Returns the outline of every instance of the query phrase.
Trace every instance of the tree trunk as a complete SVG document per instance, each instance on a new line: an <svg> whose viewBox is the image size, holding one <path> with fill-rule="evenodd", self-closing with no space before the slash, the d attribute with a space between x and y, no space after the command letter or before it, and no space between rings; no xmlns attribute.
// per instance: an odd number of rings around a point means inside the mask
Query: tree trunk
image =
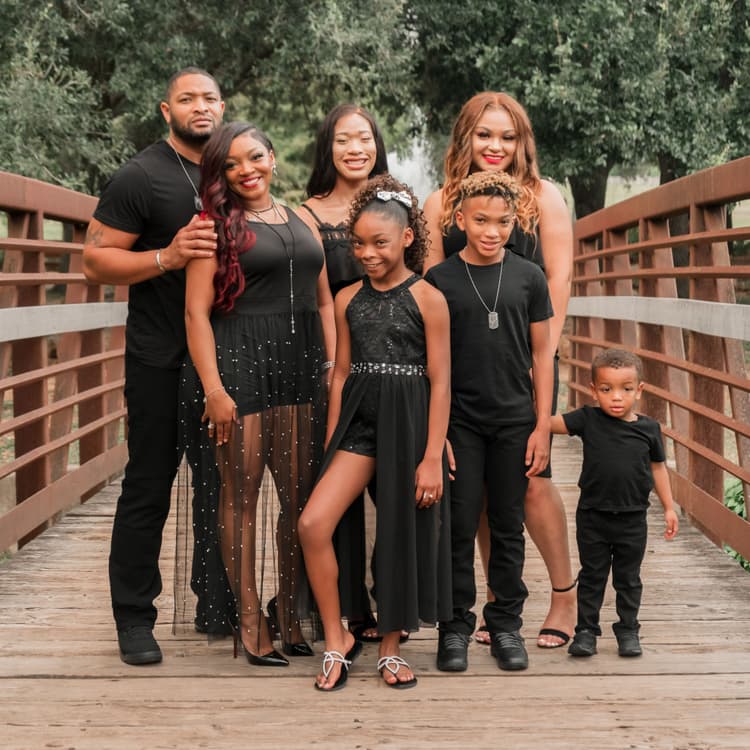
<svg viewBox="0 0 750 750"><path fill-rule="evenodd" d="M681 161L669 154L663 153L657 156L660 173L660 185L672 181L688 174L687 168Z"/></svg>
<svg viewBox="0 0 750 750"><path fill-rule="evenodd" d="M581 218L604 207L606 194L607 181L611 168L610 164L593 169L587 173L574 176L568 178L573 198L576 218Z"/></svg>

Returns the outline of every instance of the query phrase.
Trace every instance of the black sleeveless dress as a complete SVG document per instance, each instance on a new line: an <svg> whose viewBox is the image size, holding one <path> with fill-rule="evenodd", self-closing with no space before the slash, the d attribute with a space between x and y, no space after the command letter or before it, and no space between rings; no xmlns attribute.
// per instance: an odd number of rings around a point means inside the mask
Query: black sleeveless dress
<svg viewBox="0 0 750 750"><path fill-rule="evenodd" d="M362 266L352 253L349 237L345 223L335 225L322 221L308 205L303 203L301 207L308 211L315 221L320 234L326 259L327 274L331 291L334 296L343 288L361 279L364 274Z"/></svg>
<svg viewBox="0 0 750 750"><path fill-rule="evenodd" d="M308 227L289 209L287 224L249 222L257 242L238 258L245 278L245 289L230 313L214 312L211 317L217 364L223 386L237 403L238 419L230 442L218 449L201 420L204 408L202 385L189 355L183 365L180 388L180 426L182 442L201 481L195 482L192 510L185 487L178 494L178 541L175 595L175 625L190 621L194 611L185 576L189 566L190 519L197 544L190 585L207 607L196 616L195 628L210 635L224 633L237 623L237 610L244 591L255 589L262 604L277 595L282 622L308 619L312 604L297 533L297 521L318 475L325 434L327 392L321 368L325 355L317 298L317 280L324 262L320 246ZM290 293L290 260L293 256L293 303ZM291 640L290 633L283 633L284 640Z"/></svg>
<svg viewBox="0 0 750 750"><path fill-rule="evenodd" d="M323 472L338 449L376 455L376 548L375 579L378 583L378 627L381 633L402 629L412 631L418 629L420 622L432 623L452 617L449 501L447 497L429 509L417 509L415 499L415 471L424 454L427 438L430 386L426 373L426 351L423 319L410 288L422 278L414 274L398 286L384 292L375 290L366 277L346 309L351 338L351 370L343 389L341 414L323 462ZM347 617L358 591L347 584L346 571L340 579L342 611ZM337 531L337 538L348 538L347 520L344 516ZM444 460L444 488L448 489L447 466Z"/></svg>

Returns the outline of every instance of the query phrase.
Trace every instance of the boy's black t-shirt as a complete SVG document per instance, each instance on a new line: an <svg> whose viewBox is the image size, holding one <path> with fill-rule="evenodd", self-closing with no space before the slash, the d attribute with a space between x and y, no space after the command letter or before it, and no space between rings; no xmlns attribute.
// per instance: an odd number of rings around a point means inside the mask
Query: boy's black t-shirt
<svg viewBox="0 0 750 750"><path fill-rule="evenodd" d="M97 220L112 228L139 235L131 250L138 251L162 249L169 245L179 229L188 224L195 213L194 190L182 169L172 148L162 140L148 147L132 158L113 175L105 186L94 214ZM176 270L130 286L126 332L127 352L148 366L171 368L179 367L185 355L186 343L184 320L185 292L185 270ZM183 157L183 163L195 186L199 187L199 166Z"/></svg>
<svg viewBox="0 0 750 750"><path fill-rule="evenodd" d="M497 308L499 327L493 331L488 324L488 314L472 285L463 259L457 253L429 270L425 278L443 293L449 305L451 333L451 418L486 427L532 423L536 420L533 401L533 388L529 371L532 366L530 324L548 319L553 314L545 275L537 265L507 250L502 264L504 268ZM487 307L493 309L501 263L485 266L469 265L469 273Z"/></svg>
<svg viewBox="0 0 750 750"><path fill-rule="evenodd" d="M639 414L637 421L629 422L605 414L600 407L585 406L562 416L569 434L581 437L583 442L583 466L578 485L581 489L579 508L609 511L626 511L643 510L649 506L648 496L654 485L651 462L665 462L665 457L659 423L649 417Z"/></svg>

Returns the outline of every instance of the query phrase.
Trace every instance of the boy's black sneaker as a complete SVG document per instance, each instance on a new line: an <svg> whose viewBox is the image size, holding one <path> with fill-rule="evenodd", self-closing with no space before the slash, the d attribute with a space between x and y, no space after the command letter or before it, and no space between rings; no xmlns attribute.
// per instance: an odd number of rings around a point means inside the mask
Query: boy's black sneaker
<svg viewBox="0 0 750 750"><path fill-rule="evenodd" d="M629 631L625 632L616 633L616 637L618 645L618 654L622 657L636 657L642 654L639 636L637 632Z"/></svg>
<svg viewBox="0 0 750 750"><path fill-rule="evenodd" d="M568 653L572 656L581 657L589 657L597 653L596 639L596 635L592 632L588 630L581 630L576 633L568 649Z"/></svg>
<svg viewBox="0 0 750 750"><path fill-rule="evenodd" d="M470 637L460 633L440 630L439 635L437 661L437 667L440 671L455 672L467 671L468 666L468 648L470 641Z"/></svg>
<svg viewBox="0 0 750 750"><path fill-rule="evenodd" d="M162 653L158 644L153 635L151 626L135 625L118 632L118 643L122 661L130 665L142 665L162 662Z"/></svg>
<svg viewBox="0 0 750 750"><path fill-rule="evenodd" d="M518 631L512 631L508 632L491 632L491 653L496 659L500 669L512 671L519 670L523 670L528 668L528 656L523 639Z"/></svg>

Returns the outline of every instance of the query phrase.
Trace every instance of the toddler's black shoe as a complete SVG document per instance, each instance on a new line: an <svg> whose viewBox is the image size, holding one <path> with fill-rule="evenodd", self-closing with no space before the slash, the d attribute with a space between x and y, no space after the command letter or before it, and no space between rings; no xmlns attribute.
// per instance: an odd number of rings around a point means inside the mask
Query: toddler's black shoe
<svg viewBox="0 0 750 750"><path fill-rule="evenodd" d="M642 651L639 636L637 632L629 631L616 633L618 647L618 654L622 657L636 657L641 655Z"/></svg>
<svg viewBox="0 0 750 750"><path fill-rule="evenodd" d="M468 648L470 641L470 636L459 633L440 630L439 637L437 659L437 667L440 671L457 672L465 671L468 667Z"/></svg>
<svg viewBox="0 0 750 750"><path fill-rule="evenodd" d="M118 644L122 661L130 665L142 665L162 662L162 653L158 644L154 637L152 628L147 625L135 625L118 632Z"/></svg>
<svg viewBox="0 0 750 750"><path fill-rule="evenodd" d="M576 633L568 649L568 653L573 656L580 657L588 657L597 653L596 640L596 635L592 632L588 630L581 630Z"/></svg>
<svg viewBox="0 0 750 750"><path fill-rule="evenodd" d="M528 668L528 656L523 639L518 631L513 631L509 632L491 632L491 653L496 659L500 669L512 671L517 670L523 670Z"/></svg>

